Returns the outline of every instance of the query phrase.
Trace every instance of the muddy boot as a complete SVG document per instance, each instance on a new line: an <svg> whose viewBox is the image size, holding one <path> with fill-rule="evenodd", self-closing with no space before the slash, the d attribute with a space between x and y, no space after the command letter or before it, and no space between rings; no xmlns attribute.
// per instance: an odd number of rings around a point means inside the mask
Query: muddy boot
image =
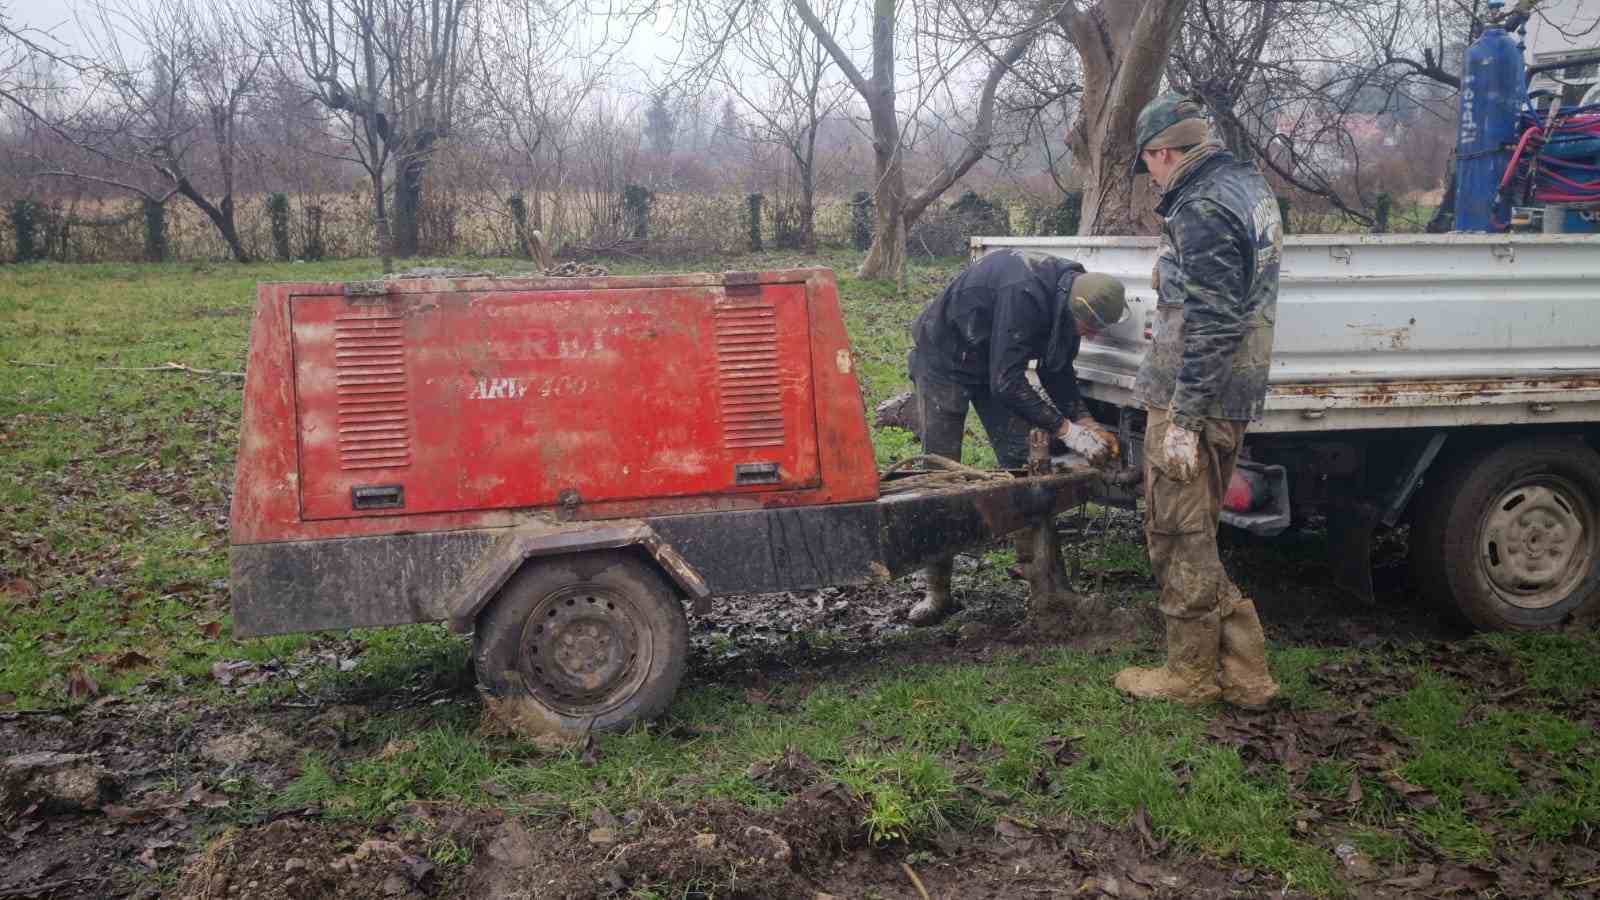
<svg viewBox="0 0 1600 900"><path fill-rule="evenodd" d="M951 582L953 570L953 560L942 560L929 566L926 571L927 589L924 598L912 607L908 615L909 622L916 627L937 624L959 609L954 601L951 588Z"/></svg>
<svg viewBox="0 0 1600 900"><path fill-rule="evenodd" d="M1266 707L1279 691L1279 686L1270 675L1265 656L1264 635L1252 600L1240 596L1235 600L1231 612L1220 622L1220 683L1223 700L1232 705L1248 709L1261 709Z"/></svg>
<svg viewBox="0 0 1600 900"><path fill-rule="evenodd" d="M1219 647L1219 615L1213 612L1195 619L1167 618L1167 664L1158 668L1129 667L1116 674L1115 685L1118 689L1139 698L1168 699L1188 706L1214 702L1220 695L1217 674Z"/></svg>

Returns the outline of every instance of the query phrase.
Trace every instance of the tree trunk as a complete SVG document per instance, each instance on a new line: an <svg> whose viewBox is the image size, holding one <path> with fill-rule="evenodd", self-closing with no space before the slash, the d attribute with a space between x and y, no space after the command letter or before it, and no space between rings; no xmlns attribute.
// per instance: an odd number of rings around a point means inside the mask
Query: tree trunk
<svg viewBox="0 0 1600 900"><path fill-rule="evenodd" d="M223 197L221 208L207 200L186 178L180 177L176 183L177 191L205 214L217 229L227 245L234 260L243 263L252 261L250 256L243 246L236 227L232 198L228 196Z"/></svg>
<svg viewBox="0 0 1600 900"><path fill-rule="evenodd" d="M1165 71L1168 54L1182 22L1187 0L1104 0L1084 10L1067 4L1057 15L1082 60L1083 82L1080 111L1069 136L1069 145L1085 185L1080 235L1135 234L1149 229L1141 226L1142 216L1154 203L1136 203L1136 183L1143 188L1149 179L1130 175L1135 152L1134 124L1142 107L1154 98Z"/></svg>
<svg viewBox="0 0 1600 900"><path fill-rule="evenodd" d="M1453 225L1456 194L1455 158L1453 154L1449 158L1450 167L1447 174L1446 185L1439 205L1425 228L1427 233L1444 233L1450 231Z"/></svg>
<svg viewBox="0 0 1600 900"><path fill-rule="evenodd" d="M419 217L423 179L426 167L426 156L421 153L405 154L397 158L394 189L393 246L395 255L401 258L415 257L419 251Z"/></svg>
<svg viewBox="0 0 1600 900"><path fill-rule="evenodd" d="M875 138L875 171L877 178L875 197L875 221L873 241L857 273L858 278L867 279L895 277L906 261L906 234L904 222L905 193L903 168L898 145L898 128L888 153L880 152L886 142L881 138Z"/></svg>
<svg viewBox="0 0 1600 900"><path fill-rule="evenodd" d="M800 245L804 253L815 254L817 249L814 220L815 212L815 179L812 167L808 165L800 168L801 192L799 211Z"/></svg>
<svg viewBox="0 0 1600 900"><path fill-rule="evenodd" d="M393 273L393 249L384 193L382 169L377 167L372 174L372 188L374 197L375 225L376 240L384 274Z"/></svg>
<svg viewBox="0 0 1600 900"><path fill-rule="evenodd" d="M865 96L872 122L873 134L876 216L876 228L873 242L857 273L862 279L894 277L905 262L905 232L903 219L905 196L901 141L896 104L895 81L895 0L874 0L872 51L873 74Z"/></svg>

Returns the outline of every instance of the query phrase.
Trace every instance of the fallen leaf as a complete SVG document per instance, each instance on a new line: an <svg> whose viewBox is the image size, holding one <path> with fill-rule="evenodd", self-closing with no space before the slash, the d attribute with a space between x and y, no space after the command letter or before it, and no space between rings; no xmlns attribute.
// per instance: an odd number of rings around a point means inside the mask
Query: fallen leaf
<svg viewBox="0 0 1600 900"><path fill-rule="evenodd" d="M1350 784L1345 796L1345 802L1351 805L1356 805L1360 804L1363 798L1363 793L1360 782L1359 776L1352 776Z"/></svg>
<svg viewBox="0 0 1600 900"><path fill-rule="evenodd" d="M1042 748L1049 753L1055 765L1059 767L1064 767L1070 765L1082 756L1074 747L1076 738L1069 736L1052 736L1042 741Z"/></svg>
<svg viewBox="0 0 1600 900"><path fill-rule="evenodd" d="M204 622L200 627L201 633L205 637L214 639L220 637L222 630L222 623L219 621Z"/></svg>
<svg viewBox="0 0 1600 900"><path fill-rule="evenodd" d="M109 668L113 671L123 671L151 664L151 659L138 651L130 650L115 657L109 664Z"/></svg>
<svg viewBox="0 0 1600 900"><path fill-rule="evenodd" d="M31 582L20 578L14 578L0 585L0 593L12 595L21 599L30 599L37 596L37 591Z"/></svg>
<svg viewBox="0 0 1600 900"><path fill-rule="evenodd" d="M20 847L25 843L28 835L42 827L44 823L38 819L23 820L18 827L7 833L7 838L16 846Z"/></svg>
<svg viewBox="0 0 1600 900"><path fill-rule="evenodd" d="M1001 817L996 820L994 827L995 832L1001 837L1014 840L1033 838L1035 834L1033 830L1008 817Z"/></svg>
<svg viewBox="0 0 1600 900"><path fill-rule="evenodd" d="M1133 819L1134 825L1146 847L1152 855L1158 855L1165 851L1168 845L1166 841L1158 840L1149 822L1145 807L1141 804L1136 808Z"/></svg>
<svg viewBox="0 0 1600 900"><path fill-rule="evenodd" d="M1398 776L1387 772L1384 777L1385 784L1405 799L1407 803L1420 809L1436 807L1440 802L1436 796L1425 788L1408 782Z"/></svg>
<svg viewBox="0 0 1600 900"><path fill-rule="evenodd" d="M963 788L982 798L998 804L1004 805L1012 802L1013 798L1006 793L975 784L962 784Z"/></svg>
<svg viewBox="0 0 1600 900"><path fill-rule="evenodd" d="M1424 863L1420 865L1418 871L1410 876L1394 878L1383 882L1387 885L1398 888L1413 890L1420 890L1433 884L1437 872L1436 867L1431 864Z"/></svg>
<svg viewBox="0 0 1600 900"><path fill-rule="evenodd" d="M163 806L147 807L131 807L112 804L102 806L102 812L111 820L134 824L159 817L168 807Z"/></svg>
<svg viewBox="0 0 1600 900"><path fill-rule="evenodd" d="M427 881L433 874L435 870L434 864L425 858L409 855L402 859L402 863L408 867L408 873L414 883L421 885Z"/></svg>
<svg viewBox="0 0 1600 900"><path fill-rule="evenodd" d="M1495 884L1499 876L1493 871L1477 866L1451 866L1441 870L1437 878L1437 884L1442 888L1475 892L1483 891Z"/></svg>
<svg viewBox="0 0 1600 900"><path fill-rule="evenodd" d="M75 666L69 673L67 681L67 694L70 700L81 701L99 694L100 689L98 683L81 667Z"/></svg>

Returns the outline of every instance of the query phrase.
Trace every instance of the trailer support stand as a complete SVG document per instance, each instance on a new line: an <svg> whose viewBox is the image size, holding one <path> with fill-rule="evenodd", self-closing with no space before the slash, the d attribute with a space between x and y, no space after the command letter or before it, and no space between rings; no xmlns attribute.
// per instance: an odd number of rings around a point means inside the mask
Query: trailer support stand
<svg viewBox="0 0 1600 900"><path fill-rule="evenodd" d="M1030 595L1025 627L1038 636L1065 636L1085 633L1104 626L1108 612L1103 601L1079 595L1072 591L1069 576L1062 561L1060 539L1054 516L1053 512L1043 517L1038 524L1022 532L1019 549L1019 563L1029 583ZM1028 475L1035 476L1051 475L1050 434L1035 428L1029 436Z"/></svg>

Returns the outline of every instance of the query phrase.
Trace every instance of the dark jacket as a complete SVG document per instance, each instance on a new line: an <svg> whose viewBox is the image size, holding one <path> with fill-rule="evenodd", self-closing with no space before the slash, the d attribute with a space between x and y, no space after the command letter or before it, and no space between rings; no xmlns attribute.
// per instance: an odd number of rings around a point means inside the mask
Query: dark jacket
<svg viewBox="0 0 1600 900"><path fill-rule="evenodd" d="M1206 418L1247 421L1261 416L1270 366L1282 244L1282 226L1276 198L1260 172L1223 151L1204 161L1165 193L1156 211L1165 218L1156 266L1158 296L1153 345L1142 362L1134 394L1148 408L1170 408L1175 424L1198 431Z"/></svg>
<svg viewBox="0 0 1600 900"><path fill-rule="evenodd" d="M1054 432L1066 418L1078 418L1088 413L1080 395L1072 362L1078 351L1079 337L1066 301L1073 279L1085 269L1073 261L1044 254L1012 250L990 253L965 270L919 314L912 326L916 363L934 375L966 384L985 386L999 402L1032 424ZM1050 403L1026 380L1029 360L1038 360L1037 374Z"/></svg>

